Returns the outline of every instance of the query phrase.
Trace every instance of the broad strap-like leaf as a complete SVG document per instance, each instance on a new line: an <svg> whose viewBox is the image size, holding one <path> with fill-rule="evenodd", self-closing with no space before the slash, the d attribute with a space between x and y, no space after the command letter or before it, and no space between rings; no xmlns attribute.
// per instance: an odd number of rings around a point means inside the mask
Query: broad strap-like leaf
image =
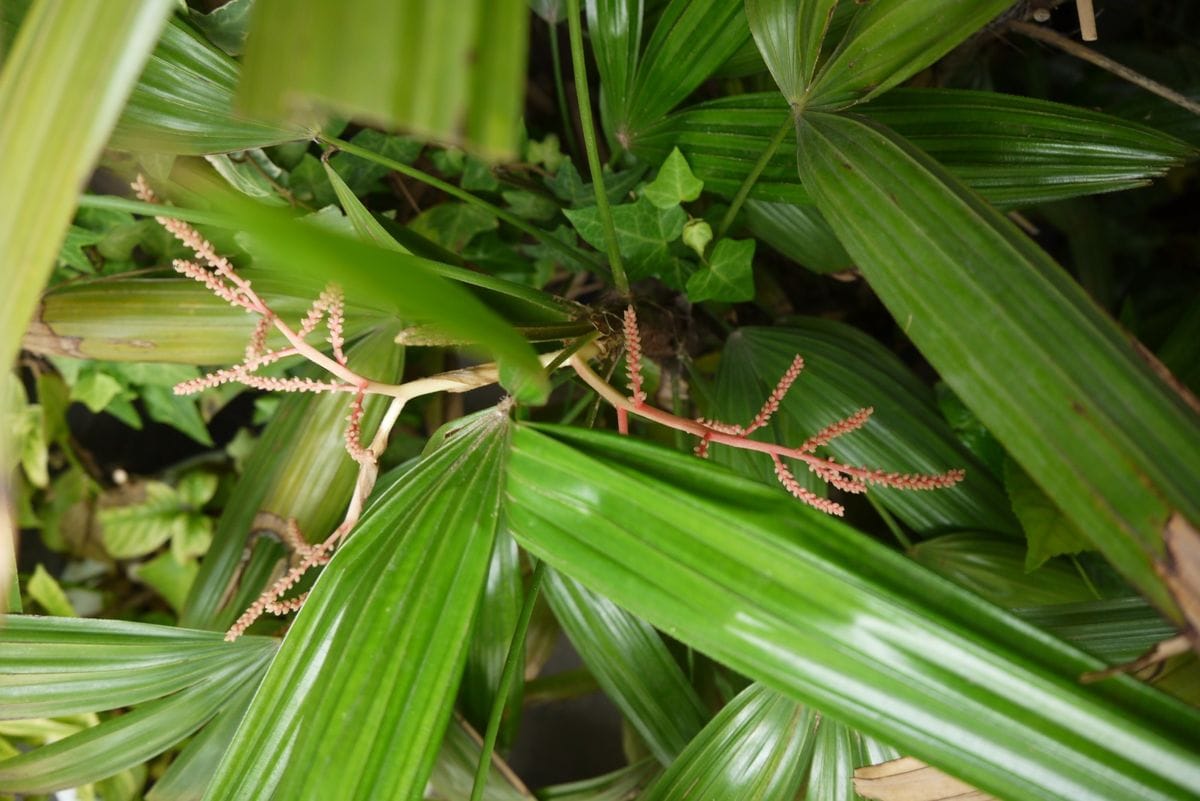
<svg viewBox="0 0 1200 801"><path fill-rule="evenodd" d="M445 443L389 489L361 520L352 537L327 566L289 632L207 792L206 799L349 801L364 798L405 801L422 794L447 723L466 656L468 637L485 576L500 511L500 495L508 438L507 414L499 409L483 414L450 435Z"/></svg>
<svg viewBox="0 0 1200 801"><path fill-rule="evenodd" d="M1158 376L1134 344L1053 260L1008 221L924 154L891 131L859 117L810 114L799 124L799 174L870 284L930 363L1041 487L1127 578L1169 615L1175 607L1153 565L1163 555L1162 530L1173 510L1199 521L1200 426L1193 411Z"/></svg>
<svg viewBox="0 0 1200 801"><path fill-rule="evenodd" d="M595 59L601 83L601 100L602 120L610 130L626 124L640 53L644 12L644 0L585 0L586 16L591 50Z"/></svg>
<svg viewBox="0 0 1200 801"><path fill-rule="evenodd" d="M69 225L79 187L83 185L171 11L169 0L116 0L112 3L77 5L59 0L40 0L29 9L0 73L0 139L4 144L0 173L4 175L5 189L0 204L0 260L10 266L9 280L0 301L0 365L10 365L17 353L23 333L54 263L61 241Z"/></svg>
<svg viewBox="0 0 1200 801"><path fill-rule="evenodd" d="M733 799L753 798L759 801L793 801L807 772L812 746L808 733L814 722L814 713L793 700L757 684L749 687L728 703L694 739L668 769L640 798L644 801L683 801L696 798Z"/></svg>
<svg viewBox="0 0 1200 801"><path fill-rule="evenodd" d="M750 38L742 0L671 0L662 11L637 65L637 72L628 107L627 128L616 130L617 139L626 147L648 125L657 121L691 94Z"/></svg>
<svg viewBox="0 0 1200 801"><path fill-rule="evenodd" d="M516 156L524 87L529 11L524 0L473 0L461 3L428 3L423 0L368 0L352 3L327 3L320 0L267 0L255 4L238 98L248 110L270 118L311 115L313 106L415 132L430 139L457 141L494 159Z"/></svg>
<svg viewBox="0 0 1200 801"><path fill-rule="evenodd" d="M144 762L184 739L221 710L244 685L255 686L275 649L274 642L255 637L231 646L212 633L113 621L63 618L44 619L9 616L2 630L3 649L0 653L0 686L14 697L4 703L5 717L56 715L135 704L136 708L65 738L0 762L0 792L43 793L93 782Z"/></svg>
<svg viewBox="0 0 1200 801"><path fill-rule="evenodd" d="M669 764L704 726L707 716L704 706L657 632L649 625L565 575L550 569L543 579L544 593L559 622L600 686L642 738L653 755L664 764Z"/></svg>
<svg viewBox="0 0 1200 801"><path fill-rule="evenodd" d="M234 94L239 75L240 65L175 18L165 29L134 89L113 133L109 146L117 150L193 155L239 151L307 138L312 135L302 127L256 120L234 111Z"/></svg>
<svg viewBox="0 0 1200 801"><path fill-rule="evenodd" d="M788 327L741 329L727 340L717 378L716 396L728 404L737 401L741 416L731 420L725 408L712 409L712 415L724 421L745 425L753 418L740 411L749 408L753 416L798 353L805 359L805 369L785 397L777 414L782 419L772 438L795 447L825 427L868 406L875 410L863 429L835 439L826 447L840 462L897 472L942 473L955 468L966 469L966 479L954 487L933 492L908 492L880 487L868 491L916 532L926 535L949 529L975 528L1017 535L1020 531L1002 487L955 437L935 408L931 391L889 351L873 339L847 325L814 318L795 318ZM775 484L770 458L746 453L735 456L740 464L752 459L759 464L758 475ZM724 458L727 449L713 445L714 458ZM781 440L784 431L796 440Z"/></svg>
<svg viewBox="0 0 1200 801"><path fill-rule="evenodd" d="M853 268L853 262L815 206L790 204L748 199L744 205L741 220L752 235L786 257L814 272L827 273L844 271Z"/></svg>
<svg viewBox="0 0 1200 801"><path fill-rule="evenodd" d="M485 731L489 715L496 698L504 664L511 646L525 592L523 583L519 548L510 534L501 528L497 533L469 642L466 664L463 675L459 706L464 716L479 731ZM524 681L523 673L517 673L509 689L499 742L505 745L517 730L520 721Z"/></svg>
<svg viewBox="0 0 1200 801"><path fill-rule="evenodd" d="M514 432L506 493L506 515L519 541L539 557L677 638L761 682L1000 797L1046 801L1127 798L1161 801L1200 797L1200 756L1194 738L1200 714L1126 677L1084 687L1077 675L1101 665L831 518L796 503L786 495L690 457L620 437L564 428L537 430L523 426Z"/></svg>
<svg viewBox="0 0 1200 801"><path fill-rule="evenodd" d="M827 110L841 107L872 98L903 82L939 59L1011 5L1010 0L873 0L858 10L842 40L812 81L803 105L809 108ZM802 0L802 6L816 1Z"/></svg>
<svg viewBox="0 0 1200 801"><path fill-rule="evenodd" d="M1108 662L1116 664L1134 660L1155 645L1174 636L1176 629L1163 620L1160 614L1141 598L1128 597L1107 600L1060 604L1014 609L1015 613L1023 619L1054 634L1078 648Z"/></svg>
<svg viewBox="0 0 1200 801"><path fill-rule="evenodd" d="M800 104L816 69L826 31L838 5L837 0L746 0L746 16L757 47L784 97L793 106Z"/></svg>
<svg viewBox="0 0 1200 801"><path fill-rule="evenodd" d="M1014 538L1000 538L989 532L957 532L943 535L915 544L908 553L918 563L966 588L997 605L1009 608L1071 603L1095 599L1095 592L1081 576L1078 568L1065 560L1052 560L1031 572L1025 572L1026 545L1022 540Z"/></svg>
<svg viewBox="0 0 1200 801"><path fill-rule="evenodd" d="M128 706L170 694L198 683L211 674L258 663L275 649L273 641L248 636L232 648L214 633L118 621L9 615L0 624L0 719L19 719L62 716Z"/></svg>
<svg viewBox="0 0 1200 801"><path fill-rule="evenodd" d="M858 109L860 113L884 123L910 139L992 202L1015 206L1141 186L1195 156L1195 150L1185 142L1139 124L1108 115L1063 104L992 92L957 90L898 89ZM651 162L659 161L677 146L707 190L732 198L789 114L785 100L776 93L758 93L708 101L672 114L642 132L634 144L634 153ZM751 191L751 197L771 201L805 204L813 202L794 170L794 134L789 132Z"/></svg>

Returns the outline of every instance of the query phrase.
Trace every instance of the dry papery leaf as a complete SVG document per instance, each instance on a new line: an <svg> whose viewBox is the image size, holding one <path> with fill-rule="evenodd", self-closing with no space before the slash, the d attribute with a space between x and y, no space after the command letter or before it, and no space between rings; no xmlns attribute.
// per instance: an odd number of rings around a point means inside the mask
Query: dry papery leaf
<svg viewBox="0 0 1200 801"><path fill-rule="evenodd" d="M1164 543L1166 550L1166 559L1158 565L1158 569L1184 617L1193 646L1197 647L1200 629L1200 531L1177 511L1169 519L1163 533Z"/></svg>
<svg viewBox="0 0 1200 801"><path fill-rule="evenodd" d="M912 757L904 757L875 765L858 768L854 774L854 790L864 798L876 801L996 801L995 798Z"/></svg>

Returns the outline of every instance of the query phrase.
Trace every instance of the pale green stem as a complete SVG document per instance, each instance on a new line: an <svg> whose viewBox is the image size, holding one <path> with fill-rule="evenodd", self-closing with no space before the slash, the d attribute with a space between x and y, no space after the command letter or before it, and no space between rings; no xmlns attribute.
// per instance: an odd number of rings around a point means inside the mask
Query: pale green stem
<svg viewBox="0 0 1200 801"><path fill-rule="evenodd" d="M912 540L907 536L893 515L875 498L869 492L865 496L869 502L874 508L891 532L899 542L906 553L911 553L913 546Z"/></svg>
<svg viewBox="0 0 1200 801"><path fill-rule="evenodd" d="M616 288L624 296L629 297L629 285L619 250L615 226L605 190L592 113L582 38L580 0L568 0L567 11L573 69L582 131L599 215L604 232L608 259Z"/></svg>
<svg viewBox="0 0 1200 801"><path fill-rule="evenodd" d="M562 64L556 23L549 23L549 32L551 48L552 66L555 84L556 98L559 108L567 150L572 157L576 157L576 145L574 127L572 123L570 106L567 101L562 72Z"/></svg>
<svg viewBox="0 0 1200 801"><path fill-rule="evenodd" d="M732 224L753 187L769 162L794 124L791 113L770 141L738 190L720 223L716 235L717 240L722 238Z"/></svg>
<svg viewBox="0 0 1200 801"><path fill-rule="evenodd" d="M545 562L538 561L534 568L504 664L482 744L480 758L474 780L470 801L481 801L483 794L500 726L510 689L518 671L523 669L523 647L542 579L545 571Z"/></svg>

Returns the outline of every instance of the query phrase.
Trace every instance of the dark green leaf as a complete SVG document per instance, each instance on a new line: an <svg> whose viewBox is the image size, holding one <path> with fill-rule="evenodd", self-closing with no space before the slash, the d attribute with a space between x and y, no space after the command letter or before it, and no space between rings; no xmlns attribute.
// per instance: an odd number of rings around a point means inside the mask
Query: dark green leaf
<svg viewBox="0 0 1200 801"><path fill-rule="evenodd" d="M702 703L657 633L649 625L587 589L571 578L548 569L544 579L544 592L557 619L600 686L642 738L653 755L664 764L670 764L704 726L707 715Z"/></svg>
<svg viewBox="0 0 1200 801"><path fill-rule="evenodd" d="M497 523L509 427L504 413L494 409L459 430L386 493L359 522L352 538L334 556L288 634L205 796L211 799L382 799L411 800L423 791L448 719L467 650L466 640L482 588ZM329 765L329 770L312 771L312 765Z"/></svg>
<svg viewBox="0 0 1200 801"><path fill-rule="evenodd" d="M689 277L687 283L687 293L690 301L718 300L724 302L740 302L754 298L754 283L752 265L755 248L755 239L741 240L722 239L718 242L704 267Z"/></svg>
<svg viewBox="0 0 1200 801"><path fill-rule="evenodd" d="M1014 512L1022 524L1027 540L1026 570L1035 570L1052 557L1067 554L1077 554L1092 547L1088 539L1021 468L1009 458L1005 463L1005 484Z"/></svg>
<svg viewBox="0 0 1200 801"><path fill-rule="evenodd" d="M671 253L670 244L680 237L687 218L686 213L677 205L664 209L658 209L645 197L635 202L613 207L612 214L621 255L627 260L626 268L631 279L658 277L671 287L681 289L690 269ZM604 232L597 209L593 207L563 211L584 240L598 249L605 248Z"/></svg>
<svg viewBox="0 0 1200 801"><path fill-rule="evenodd" d="M843 39L808 88L803 104L814 109L831 109L870 99L901 83L936 61L1011 5L1010 0L926 0L918 4L907 0L874 0L858 10Z"/></svg>
<svg viewBox="0 0 1200 801"><path fill-rule="evenodd" d="M627 148L647 126L657 121L691 94L750 38L742 0L671 0L663 10L637 64L637 72L626 106L622 108L612 130L620 143Z"/></svg>
<svg viewBox="0 0 1200 801"><path fill-rule="evenodd" d="M1128 579L1170 615L1175 608L1152 564L1162 553L1162 528L1173 510L1200 521L1200 504L1189 482L1200 473L1200 427L1180 397L1167 387L1110 318L1106 317L1048 255L930 159L890 131L856 117L813 114L800 127L799 169L822 211L889 310L946 381L1052 499Z"/></svg>
<svg viewBox="0 0 1200 801"><path fill-rule="evenodd" d="M737 799L753 798L762 801L793 801L807 772L811 743L806 735L813 724L813 713L795 702L760 685L752 685L727 704L695 738L665 772L640 798L644 801L683 801L696 798ZM811 788L807 797L824 799L831 796L813 794Z"/></svg>
<svg viewBox="0 0 1200 801"><path fill-rule="evenodd" d="M1135 659L1143 654L1156 644L1174 636L1176 629L1165 621L1152 607L1141 598L1130 597L1100 601L1094 601L1016 609L1015 613L1028 622L1050 632L1080 649L1108 662L1117 664Z"/></svg>
<svg viewBox="0 0 1200 801"><path fill-rule="evenodd" d="M963 532L936 537L916 544L909 554L918 563L968 589L997 605L1008 607L1027 607L1094 600L1095 596L1077 568L1064 560L1052 560L1029 572L1025 567L1026 549L1019 540L998 538L994 534Z"/></svg>
<svg viewBox="0 0 1200 801"><path fill-rule="evenodd" d="M852 261L819 211L811 206L753 200L746 200L741 219L749 233L786 257L815 272L824 273L845 271L853 267Z"/></svg>
<svg viewBox="0 0 1200 801"><path fill-rule="evenodd" d="M473 237L483 232L496 229L498 225L497 219L485 210L463 203L442 203L422 213L410 223L410 227L419 234L456 253L460 253Z"/></svg>
<svg viewBox="0 0 1200 801"><path fill-rule="evenodd" d="M189 17L206 37L230 56L238 56L242 54L246 38L250 15L255 0L232 0L206 14L193 12Z"/></svg>
<svg viewBox="0 0 1200 801"><path fill-rule="evenodd" d="M1050 102L989 92L949 90L899 89L862 107L861 113L884 122L908 137L993 202L1014 206L1139 186L1191 157L1194 152L1187 144L1146 127L1104 114ZM788 115L786 103L777 93L741 95L703 103L672 115L644 131L633 147L639 157L656 163L677 145L707 189L732 198ZM792 133L788 134L751 192L751 198L808 205L812 201L796 176Z"/></svg>
<svg viewBox="0 0 1200 801"><path fill-rule="evenodd" d="M838 4L836 0L746 0L746 13L749 26L762 58L785 99L793 106L801 104L812 80L822 48L822 43Z"/></svg>
<svg viewBox="0 0 1200 801"><path fill-rule="evenodd" d="M480 731L485 730L492 706L495 702L503 667L511 646L524 596L519 549L509 532L502 529L497 533L470 638L460 694L460 706L465 717ZM520 718L524 679L519 673L512 683L506 702L506 714L500 734L500 743L507 743L516 731Z"/></svg>
<svg viewBox="0 0 1200 801"><path fill-rule="evenodd" d="M521 426L514 431L505 508L517 539L536 555L657 626L737 670L1002 798L1072 799L1120 796L1149 800L1195 798L1200 781L1200 760L1194 737L1200 714L1126 677L1084 687L1076 678L1099 664L832 519L796 503L782 493L736 477L702 461L622 437L566 428L551 429L571 445Z"/></svg>
<svg viewBox="0 0 1200 801"><path fill-rule="evenodd" d="M0 633L0 707L4 719L51 717L106 710L136 704L179 691L226 669L258 664L274 650L274 641L248 636L233 646L223 643L216 634L167 627L86 619L8 616Z"/></svg>

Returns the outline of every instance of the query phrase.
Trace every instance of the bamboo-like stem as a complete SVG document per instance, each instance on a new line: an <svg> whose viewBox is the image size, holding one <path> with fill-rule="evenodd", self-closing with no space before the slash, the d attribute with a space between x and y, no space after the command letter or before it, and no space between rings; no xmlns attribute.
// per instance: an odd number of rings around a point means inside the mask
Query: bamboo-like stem
<svg viewBox="0 0 1200 801"><path fill-rule="evenodd" d="M375 163L424 183L468 204L483 209L547 246L573 259L595 264L598 260L590 253L576 248L533 226L518 216L475 195L419 169L337 138L319 133L318 139L327 145Z"/></svg>
<svg viewBox="0 0 1200 801"><path fill-rule="evenodd" d="M604 184L592 112L582 37L580 0L568 0L567 12L572 61L581 126L599 216L604 230L607 255L615 286L622 296L628 297L630 293L629 284L619 250L615 227Z"/></svg>
<svg viewBox="0 0 1200 801"><path fill-rule="evenodd" d="M475 774L470 801L481 801L483 795L495 745L510 689L518 671L523 669L522 659L524 643L545 570L545 562L539 561L535 564L506 657L490 713L481 749L480 759Z"/></svg>
<svg viewBox="0 0 1200 801"><path fill-rule="evenodd" d="M551 48L552 68L554 75L555 92L568 152L574 160L577 156L574 128L571 117L571 110L566 95L562 71L562 63L558 38L557 23L548 23L549 36Z"/></svg>
<svg viewBox="0 0 1200 801"><path fill-rule="evenodd" d="M1045 27L1018 20L1013 20L1007 23L1008 28L1028 37L1050 44L1077 58L1086 61L1195 114L1200 115L1200 104L1175 90L1149 78L1118 62Z"/></svg>
<svg viewBox="0 0 1200 801"><path fill-rule="evenodd" d="M720 240L731 226L753 187L778 149L789 130L795 125L795 121L790 111L783 124L774 135L741 185L738 190L721 220L716 233L715 239Z"/></svg>

